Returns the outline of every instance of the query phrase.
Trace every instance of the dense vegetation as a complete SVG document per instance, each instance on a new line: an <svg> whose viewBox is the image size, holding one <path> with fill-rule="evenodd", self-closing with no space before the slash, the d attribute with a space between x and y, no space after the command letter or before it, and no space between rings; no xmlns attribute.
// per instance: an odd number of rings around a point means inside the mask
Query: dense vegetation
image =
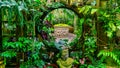
<svg viewBox="0 0 120 68"><path fill-rule="evenodd" d="M74 28L74 32L72 32L78 36L69 44L71 46L70 51L70 57L75 57L74 60L74 66L76 65L80 67L81 68L106 68L107 64L109 66L119 66L120 64L120 53L119 48L120 42L119 38L120 24L120 1L116 0L109 0L104 7L95 7L95 1L91 2L91 4L87 4L87 0L82 6L76 6L77 3L75 3L71 6L69 7L75 7L75 8L77 12L75 12L71 9L65 8L58 8L61 7L66 7L66 5L62 2L53 2L49 3L48 1L44 0L21 0L17 1L13 0L4 0L0 1L0 14L1 18L0 21L2 29L2 44L0 52L0 56L4 58L4 64L9 65L7 64L18 63L15 65L20 65L20 68L32 68L36 67L43 68L45 65L49 63L56 64L56 60L60 57L60 51L56 49L54 39L51 35L54 31L54 25L59 24L66 24L71 26ZM51 53L55 53L54 54L51 58ZM48 12L47 16L44 16L46 12L47 14ZM16 58L15 62L12 58ZM81 63L80 61L81 60L85 63ZM65 25L58 25L61 26L67 26ZM56 9L54 10L50 11L52 10L50 9ZM81 59L85 59L84 61ZM79 15L76 14L78 13Z"/></svg>

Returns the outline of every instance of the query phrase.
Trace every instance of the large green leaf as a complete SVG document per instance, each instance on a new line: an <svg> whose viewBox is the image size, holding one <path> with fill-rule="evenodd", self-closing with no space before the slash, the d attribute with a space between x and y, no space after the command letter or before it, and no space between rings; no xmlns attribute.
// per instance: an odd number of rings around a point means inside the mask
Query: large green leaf
<svg viewBox="0 0 120 68"><path fill-rule="evenodd" d="M85 7L81 7L83 8L78 8L80 14L81 13L85 11Z"/></svg>
<svg viewBox="0 0 120 68"><path fill-rule="evenodd" d="M2 56L6 58L10 58L15 57L17 53L11 50L7 50L9 51L2 52L1 55Z"/></svg>
<svg viewBox="0 0 120 68"><path fill-rule="evenodd" d="M83 18L81 18L80 21L81 24L83 24L85 19Z"/></svg>
<svg viewBox="0 0 120 68"><path fill-rule="evenodd" d="M113 37L113 31L106 31L108 37L111 38Z"/></svg>
<svg viewBox="0 0 120 68"><path fill-rule="evenodd" d="M108 25L109 25L109 27L113 30L111 31L116 31L116 25L115 27L114 22L110 21Z"/></svg>
<svg viewBox="0 0 120 68"><path fill-rule="evenodd" d="M92 9L91 12L91 14L93 14L97 12L99 10L97 9Z"/></svg>
<svg viewBox="0 0 120 68"><path fill-rule="evenodd" d="M84 10L83 14L88 14L89 12L90 10L91 12L92 7L90 6L85 6L85 12Z"/></svg>

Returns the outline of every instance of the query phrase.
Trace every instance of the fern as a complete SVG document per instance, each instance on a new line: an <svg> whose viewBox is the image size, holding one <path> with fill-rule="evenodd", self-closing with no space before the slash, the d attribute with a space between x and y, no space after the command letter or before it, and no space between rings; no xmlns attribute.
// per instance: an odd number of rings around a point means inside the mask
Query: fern
<svg viewBox="0 0 120 68"><path fill-rule="evenodd" d="M97 57L103 56L106 57L111 57L116 63L120 65L120 61L117 56L117 55L112 52L106 50L102 50L98 53Z"/></svg>

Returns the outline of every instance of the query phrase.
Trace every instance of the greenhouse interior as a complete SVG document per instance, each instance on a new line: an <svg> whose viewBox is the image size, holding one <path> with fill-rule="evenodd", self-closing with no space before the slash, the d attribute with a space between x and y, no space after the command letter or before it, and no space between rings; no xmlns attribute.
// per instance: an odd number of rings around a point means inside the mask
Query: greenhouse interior
<svg viewBox="0 0 120 68"><path fill-rule="evenodd" d="M0 35L0 68L120 68L120 0L0 0L0 25L1 30Z"/></svg>

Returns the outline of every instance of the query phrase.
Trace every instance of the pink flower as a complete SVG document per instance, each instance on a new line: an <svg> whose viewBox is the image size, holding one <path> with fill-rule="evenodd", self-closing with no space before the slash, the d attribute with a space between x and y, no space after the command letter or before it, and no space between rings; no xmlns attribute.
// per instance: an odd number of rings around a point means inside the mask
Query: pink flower
<svg viewBox="0 0 120 68"><path fill-rule="evenodd" d="M82 64L86 63L85 62L85 58L83 58L78 61Z"/></svg>

